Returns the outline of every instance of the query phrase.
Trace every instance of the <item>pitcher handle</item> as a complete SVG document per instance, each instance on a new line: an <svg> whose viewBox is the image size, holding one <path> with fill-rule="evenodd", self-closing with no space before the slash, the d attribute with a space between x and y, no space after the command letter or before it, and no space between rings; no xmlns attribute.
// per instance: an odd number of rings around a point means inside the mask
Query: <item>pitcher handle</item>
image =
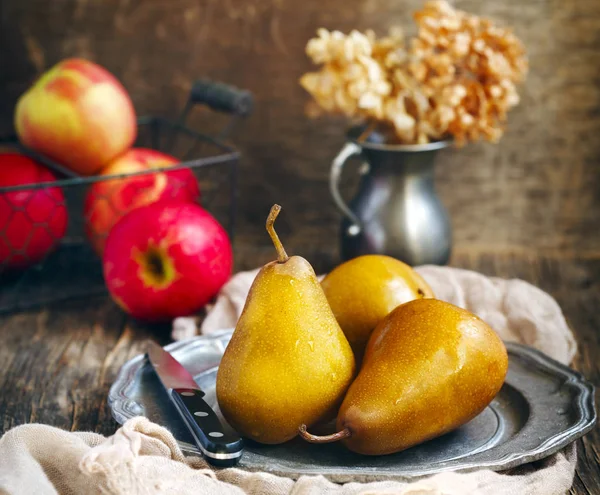
<svg viewBox="0 0 600 495"><path fill-rule="evenodd" d="M361 223L357 216L352 211L342 198L339 189L339 183L344 165L348 159L361 153L361 147L353 143L347 143L333 160L330 172L330 191L336 205L343 215L353 223L348 229L349 235L358 235L361 230Z"/></svg>

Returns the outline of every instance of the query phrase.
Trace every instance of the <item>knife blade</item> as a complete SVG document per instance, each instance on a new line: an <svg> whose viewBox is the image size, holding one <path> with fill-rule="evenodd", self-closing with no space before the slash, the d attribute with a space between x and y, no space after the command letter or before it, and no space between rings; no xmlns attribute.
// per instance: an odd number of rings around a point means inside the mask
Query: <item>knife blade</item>
<svg viewBox="0 0 600 495"><path fill-rule="evenodd" d="M150 341L147 352L147 357L149 361L195 441L198 448L208 462L216 466L225 467L233 466L239 462L243 453L243 440L238 436L226 431L215 412L203 398L205 394L197 384L191 374L169 353L157 344Z"/></svg>

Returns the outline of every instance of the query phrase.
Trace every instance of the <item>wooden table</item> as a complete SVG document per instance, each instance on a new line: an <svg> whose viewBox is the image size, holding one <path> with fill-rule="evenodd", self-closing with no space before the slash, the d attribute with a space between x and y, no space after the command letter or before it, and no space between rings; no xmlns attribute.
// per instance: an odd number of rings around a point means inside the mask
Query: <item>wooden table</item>
<svg viewBox="0 0 600 495"><path fill-rule="evenodd" d="M143 351L145 339L154 339L164 344L168 342L170 329L166 327L151 327L133 323L104 296L87 302L63 303L37 311L0 317L0 428L2 432L23 423L40 422L71 430L89 430L108 435L114 432L117 426L106 405L107 393L122 363ZM485 274L509 278L516 277L529 281L553 295L562 307L579 343L579 353L573 365L595 384L600 385L600 257L560 256L540 256L533 252L472 252L459 248L453 257L452 265L476 270ZM578 467L571 494L600 494L600 436L597 429L578 442ZM273 256L271 249L264 249L238 258L238 267L244 268L256 265ZM319 271L328 269L335 260L333 253L305 253Z"/></svg>

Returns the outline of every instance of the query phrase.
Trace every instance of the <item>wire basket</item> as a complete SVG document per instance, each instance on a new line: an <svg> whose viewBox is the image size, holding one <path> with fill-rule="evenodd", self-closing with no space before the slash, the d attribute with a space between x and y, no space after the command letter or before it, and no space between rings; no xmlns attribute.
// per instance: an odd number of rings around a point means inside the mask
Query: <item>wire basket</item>
<svg viewBox="0 0 600 495"><path fill-rule="evenodd" d="M250 93L224 84L204 80L194 83L187 104L175 122L159 117L142 117L138 119L138 135L135 146L168 153L180 161L177 165L120 175L81 177L48 158L22 146L14 136L0 140L3 149L11 149L32 158L54 172L60 178L55 181L0 188L0 202L7 202L0 210L0 313L20 311L63 300L88 297L105 293L101 260L94 248L102 245L109 231L106 225L99 226L93 217L98 210L89 208L91 196L95 199L94 203L112 211L115 219L141 204L127 205L117 193L129 187L161 192L154 200L186 197L197 200L226 228L232 240L234 235L239 151L226 141L238 120L252 112L252 97ZM229 114L230 118L216 136L200 133L185 126L191 110L198 104ZM16 248L11 245L10 235L13 222L28 222L27 233ZM58 227L68 214L68 227L64 237ZM53 247L36 253L40 239L45 239L41 244ZM21 200L14 201L18 193Z"/></svg>

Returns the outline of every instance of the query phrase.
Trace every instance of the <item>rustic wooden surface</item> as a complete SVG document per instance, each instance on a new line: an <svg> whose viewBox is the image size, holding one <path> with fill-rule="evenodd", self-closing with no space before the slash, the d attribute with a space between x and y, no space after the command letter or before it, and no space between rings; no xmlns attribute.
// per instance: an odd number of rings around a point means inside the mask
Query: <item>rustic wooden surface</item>
<svg viewBox="0 0 600 495"><path fill-rule="evenodd" d="M168 341L169 327L149 327L135 324L126 317L106 297L91 301L56 305L39 311L0 317L0 432L24 423L40 422L71 430L89 430L110 435L117 427L106 405L107 393L122 363L143 351L145 339L153 339L163 344ZM600 258L538 256L527 253L494 253L482 254L466 250L455 252L452 265L477 270L485 274L506 277L518 277L531 282L552 294L559 302L577 338L580 351L573 365L596 384L600 385L600 277ZM600 434L596 428L578 443L578 467L571 494L600 494ZM313 253L312 260L319 271L330 267L334 255ZM242 265L254 266L254 259L244 259Z"/></svg>
<svg viewBox="0 0 600 495"><path fill-rule="evenodd" d="M39 72L67 56L83 56L101 63L119 77L130 92L138 112L174 116L183 105L192 80L203 75L250 89L256 96L256 111L236 137L245 155L242 164L239 235L248 242L266 242L263 235L256 239L254 226L262 222L270 204L281 201L290 214L303 219L293 224L282 218L278 227L308 249L313 241L337 228L340 217L329 196L327 181L329 163L343 142L344 122L332 118L312 122L303 115L307 97L296 80L311 67L303 52L305 43L320 26L344 30L373 28L382 34L392 25L410 25L410 13L422 6L422 0L301 0L51 0L3 0L0 4L0 134L11 127L12 110L18 96ZM456 245L485 250L491 247L521 248L525 246L548 253L558 250L600 253L600 237L589 233L596 228L600 201L600 139L600 3L596 0L492 1L456 0L457 7L488 16L514 28L529 50L531 71L522 93L522 105L511 113L508 132L499 146L477 145L439 157L438 188L452 215ZM221 120L201 112L193 125L215 128ZM345 192L351 194L353 172L349 171Z"/></svg>

